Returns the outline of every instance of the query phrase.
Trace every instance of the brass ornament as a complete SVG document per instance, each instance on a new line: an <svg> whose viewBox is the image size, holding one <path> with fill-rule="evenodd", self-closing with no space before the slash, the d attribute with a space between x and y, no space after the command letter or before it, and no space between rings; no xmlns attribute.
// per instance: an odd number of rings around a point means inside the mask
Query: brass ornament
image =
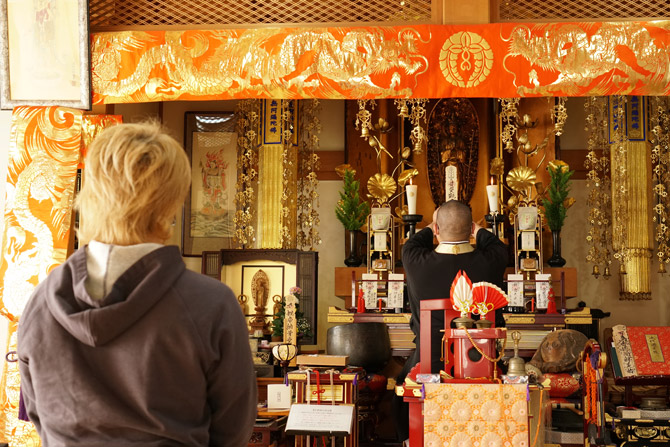
<svg viewBox="0 0 670 447"><path fill-rule="evenodd" d="M335 169L336 174L340 177L344 179L344 174L347 170L352 171L355 176L356 172L353 168L352 168L350 164L339 164Z"/></svg>
<svg viewBox="0 0 670 447"><path fill-rule="evenodd" d="M490 162L490 175L496 176L500 176L504 174L504 161L499 157L494 157Z"/></svg>
<svg viewBox="0 0 670 447"><path fill-rule="evenodd" d="M315 246L321 243L318 227L320 223L319 208L318 180L316 172L320 167L320 159L317 153L319 146L319 135L321 131L321 123L319 118L320 106L319 99L301 101L300 113L301 113L299 133L300 134L298 150L297 215L297 248L304 250L314 250Z"/></svg>
<svg viewBox="0 0 670 447"><path fill-rule="evenodd" d="M658 273L666 274L666 265L670 260L670 203L670 101L664 97L651 97L651 137L650 141L652 149L651 153L653 188L656 204L653 209L653 221L655 225L655 240L657 241L656 254L659 264Z"/></svg>
<svg viewBox="0 0 670 447"><path fill-rule="evenodd" d="M257 130L259 126L260 112L260 101L252 99L238 101L236 114L238 118L237 126L238 142L237 150L238 170L235 199L236 211L234 219L234 240L240 249L251 246L255 243L256 192L258 188L258 137Z"/></svg>
<svg viewBox="0 0 670 447"><path fill-rule="evenodd" d="M397 182L399 186L404 187L407 182L414 177L418 175L419 171L415 168L411 168L403 171L398 175L398 179Z"/></svg>
<svg viewBox="0 0 670 447"><path fill-rule="evenodd" d="M556 102L552 110L552 119L554 123L555 133L558 136L562 135L563 130L565 122L567 119L567 109L566 107L567 97L557 97L555 100ZM547 98L550 100L552 98Z"/></svg>
<svg viewBox="0 0 670 447"><path fill-rule="evenodd" d="M506 152L511 153L514 151L514 147L513 140L516 135L518 127L517 122L517 110L520 98L501 98L499 102L501 109L499 116L501 121L502 128L500 136L503 148Z"/></svg>
<svg viewBox="0 0 670 447"><path fill-rule="evenodd" d="M389 198L394 194L397 188L395 180L387 174L377 173L369 179L367 183L367 187L369 192L369 197L373 197L379 206L383 206L387 203Z"/></svg>
<svg viewBox="0 0 670 447"><path fill-rule="evenodd" d="M608 122L607 99L603 97L587 97L584 106L586 115L585 124L585 130L588 135L588 152L585 162L585 166L588 171L586 185L588 190L587 203L588 210L587 223L589 229L586 239L589 247L586 258L587 262L593 264L593 276L597 279L600 275L600 265L604 268L603 278L607 280L610 276L610 266L612 262L612 238L611 215L612 210L611 197L610 147L608 133Z"/></svg>
<svg viewBox="0 0 670 447"><path fill-rule="evenodd" d="M426 118L426 106L429 100L425 99L418 99L414 98L406 101L411 105L411 112L408 117L413 127L410 133L410 140L413 145L412 151L418 154L422 153L424 143L427 139L426 130L421 126L421 122Z"/></svg>
<svg viewBox="0 0 670 447"><path fill-rule="evenodd" d="M518 166L510 170L506 178L507 185L513 190L521 193L527 197L527 190L533 186L537 178L535 171L527 166Z"/></svg>

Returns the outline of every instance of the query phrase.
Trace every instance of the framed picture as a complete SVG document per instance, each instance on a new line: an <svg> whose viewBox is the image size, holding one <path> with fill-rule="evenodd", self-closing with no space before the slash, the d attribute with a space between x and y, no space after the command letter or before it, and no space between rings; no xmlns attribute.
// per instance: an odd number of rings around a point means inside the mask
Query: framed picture
<svg viewBox="0 0 670 447"><path fill-rule="evenodd" d="M237 176L237 135L235 131L236 123L234 113L198 112L186 112L185 117L185 130L184 147L191 161L192 175L191 190L185 202L182 230L182 255L201 256L201 252L231 248L234 232L235 199Z"/></svg>
<svg viewBox="0 0 670 447"><path fill-rule="evenodd" d="M91 110L90 59L88 16L88 0L45 0L37 1L15 0L0 0L0 41L2 80L0 86L0 108L7 109L22 105L37 106L63 106Z"/></svg>

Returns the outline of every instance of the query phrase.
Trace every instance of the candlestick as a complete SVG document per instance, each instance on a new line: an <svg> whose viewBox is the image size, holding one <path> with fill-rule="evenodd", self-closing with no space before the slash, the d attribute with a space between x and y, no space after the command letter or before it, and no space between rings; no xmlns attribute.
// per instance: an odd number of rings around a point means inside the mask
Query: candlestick
<svg viewBox="0 0 670 447"><path fill-rule="evenodd" d="M488 199L489 207L492 214L499 212L499 190L497 185L487 185L486 188Z"/></svg>
<svg viewBox="0 0 670 447"><path fill-rule="evenodd" d="M407 199L408 213L411 215L416 214L417 195L418 185L407 184L405 187Z"/></svg>

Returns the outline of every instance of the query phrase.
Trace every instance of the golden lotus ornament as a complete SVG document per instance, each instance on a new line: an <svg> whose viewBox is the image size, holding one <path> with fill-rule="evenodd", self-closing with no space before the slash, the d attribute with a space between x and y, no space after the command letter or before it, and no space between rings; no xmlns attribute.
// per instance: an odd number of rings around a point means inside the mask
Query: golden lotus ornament
<svg viewBox="0 0 670 447"><path fill-rule="evenodd" d="M569 170L569 165L563 161L561 160L553 160L549 162L548 163L547 168L553 171L564 172L568 172Z"/></svg>
<svg viewBox="0 0 670 447"><path fill-rule="evenodd" d="M389 198L394 194L397 188L395 180L387 174L378 173L368 179L367 186L370 196L377 200L377 202L381 205L387 202Z"/></svg>
<svg viewBox="0 0 670 447"><path fill-rule="evenodd" d="M490 162L490 174L495 176L502 175L504 172L504 163L502 159L503 158L497 157L493 158Z"/></svg>
<svg viewBox="0 0 670 447"><path fill-rule="evenodd" d="M526 166L519 166L512 169L507 175L506 182L511 189L518 192L524 192L535 184L536 178L536 173L530 168Z"/></svg>
<svg viewBox="0 0 670 447"><path fill-rule="evenodd" d="M412 169L407 169L401 172L398 177L398 181L397 182L399 186L404 187L407 182L412 178L419 174L418 169L414 168L410 168Z"/></svg>
<svg viewBox="0 0 670 447"><path fill-rule="evenodd" d="M345 173L347 170L352 171L352 172L355 177L356 171L352 167L350 164L341 164L336 167L335 170L338 176L342 177L343 178Z"/></svg>

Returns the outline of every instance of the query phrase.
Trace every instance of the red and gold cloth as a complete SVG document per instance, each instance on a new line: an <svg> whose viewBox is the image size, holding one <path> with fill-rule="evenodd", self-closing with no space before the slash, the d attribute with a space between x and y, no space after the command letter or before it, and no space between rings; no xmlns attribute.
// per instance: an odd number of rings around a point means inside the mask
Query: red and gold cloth
<svg viewBox="0 0 670 447"><path fill-rule="evenodd" d="M424 447L529 447L527 389L526 385L514 384L425 384L424 417Z"/></svg>
<svg viewBox="0 0 670 447"><path fill-rule="evenodd" d="M633 357L634 357L637 374L641 376L654 375L659 375L670 376L670 327L664 326L660 327L637 327L627 326L626 328Z"/></svg>
<svg viewBox="0 0 670 447"><path fill-rule="evenodd" d="M18 320L35 286L55 267L65 261L71 222L71 210L81 146L82 111L59 107L18 107L13 110L11 126L5 209L5 224L0 262L0 311L9 321L7 352L16 350L16 334ZM39 446L40 441L31 423L18 420L19 380L18 363L4 362L3 381L0 393L2 400L2 411L0 415L3 425L1 435L10 445L25 446Z"/></svg>
<svg viewBox="0 0 670 447"><path fill-rule="evenodd" d="M557 96L666 95L670 92L670 21L630 22L531 23L527 24L499 23L479 25L431 25L321 28L272 28L171 31L134 31L94 33L92 37L92 70L93 104L100 104L181 100L220 100L250 98L295 99L310 98L343 99L412 97L416 98Z"/></svg>
<svg viewBox="0 0 670 447"><path fill-rule="evenodd" d="M5 210L5 222L0 263L0 313L8 319L8 345L5 352L15 351L17 346L16 333L20 316L34 288L51 270L66 260L71 226L72 206L78 167L80 163L83 149L103 127L120 122L120 116L91 115L84 117L81 110L58 107L17 107L13 111L11 124ZM39 446L41 442L32 424L18 419L18 409L20 381L17 363L4 362L0 396L2 407L0 414L0 439L14 446Z"/></svg>

